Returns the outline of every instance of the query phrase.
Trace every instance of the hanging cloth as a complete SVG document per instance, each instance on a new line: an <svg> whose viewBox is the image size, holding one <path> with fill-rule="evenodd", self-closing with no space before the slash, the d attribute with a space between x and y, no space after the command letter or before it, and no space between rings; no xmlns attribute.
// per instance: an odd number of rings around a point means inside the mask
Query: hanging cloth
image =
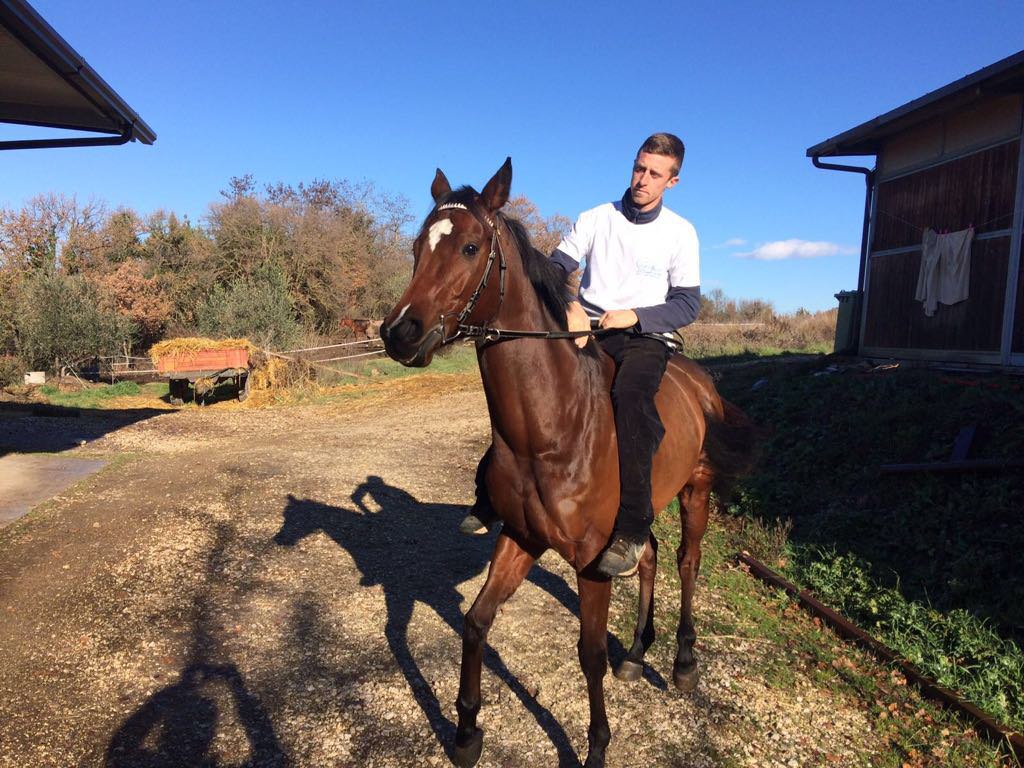
<svg viewBox="0 0 1024 768"><path fill-rule="evenodd" d="M940 280L938 301L943 304L950 305L966 300L969 295L971 252L974 230L973 228L938 236L944 239L940 268Z"/></svg>
<svg viewBox="0 0 1024 768"><path fill-rule="evenodd" d="M939 290L939 261L940 257L939 236L935 231L929 228L924 231L923 237L920 268L914 299L923 302L925 315L929 317L934 316L937 305Z"/></svg>
<svg viewBox="0 0 1024 768"><path fill-rule="evenodd" d="M929 317L934 316L938 303L950 305L967 299L969 294L970 260L974 229L970 228L960 231L941 235L930 229L926 229L923 236L921 262L914 299L923 303L925 315Z"/></svg>

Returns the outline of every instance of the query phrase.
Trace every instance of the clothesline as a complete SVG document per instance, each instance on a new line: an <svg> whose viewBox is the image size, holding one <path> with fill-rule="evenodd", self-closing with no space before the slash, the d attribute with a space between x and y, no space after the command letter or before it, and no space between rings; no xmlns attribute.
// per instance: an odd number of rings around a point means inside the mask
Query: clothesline
<svg viewBox="0 0 1024 768"><path fill-rule="evenodd" d="M909 226L919 232L923 232L930 227L922 227L901 217L881 209L877 209L877 212L890 218L901 222ZM993 218L980 224L972 225L973 229L977 230L1002 219L1011 218L1014 214L1011 212Z"/></svg>

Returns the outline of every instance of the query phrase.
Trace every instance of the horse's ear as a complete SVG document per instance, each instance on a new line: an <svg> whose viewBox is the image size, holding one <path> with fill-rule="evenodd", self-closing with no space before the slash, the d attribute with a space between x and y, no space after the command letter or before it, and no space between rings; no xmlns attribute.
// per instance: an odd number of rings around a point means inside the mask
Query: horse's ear
<svg viewBox="0 0 1024 768"><path fill-rule="evenodd" d="M511 158L507 157L505 162L485 186L480 196L483 204L491 213L498 211L508 200L510 192L512 177L512 169Z"/></svg>
<svg viewBox="0 0 1024 768"><path fill-rule="evenodd" d="M435 177L431 186L431 194L434 201L437 202L445 195L451 192L450 183L439 167L436 171Z"/></svg>

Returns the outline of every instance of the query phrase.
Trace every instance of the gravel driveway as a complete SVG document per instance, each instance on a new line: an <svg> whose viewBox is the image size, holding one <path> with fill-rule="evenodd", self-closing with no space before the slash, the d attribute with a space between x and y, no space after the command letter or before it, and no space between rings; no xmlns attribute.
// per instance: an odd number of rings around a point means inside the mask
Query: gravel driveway
<svg viewBox="0 0 1024 768"><path fill-rule="evenodd" d="M330 405L259 409L223 407L140 414L138 420L10 418L0 421L0 446L22 450L53 445L67 456L108 459L108 466L0 533L0 766L447 766L444 748L454 732L461 618L483 581L493 538L467 539L454 530L471 498L472 471L489 438L484 398L473 377L425 376L387 386L379 394ZM754 765L761 766L861 765L871 746L865 711L797 674L793 691L779 692L758 680L757 659L772 649L760 643L709 639L703 643L704 676L694 695L677 694L655 669L632 686L608 677L606 688L613 734L609 767ZM549 552L498 617L489 639L480 722L486 733L482 766L574 766L586 747L587 707L584 681L577 662L574 579L569 569ZM631 584L616 585L616 612L632 608ZM700 590L695 615L722 609ZM90 437L86 445L67 448L70 428ZM678 598L662 583L661 606L676 605Z"/></svg>

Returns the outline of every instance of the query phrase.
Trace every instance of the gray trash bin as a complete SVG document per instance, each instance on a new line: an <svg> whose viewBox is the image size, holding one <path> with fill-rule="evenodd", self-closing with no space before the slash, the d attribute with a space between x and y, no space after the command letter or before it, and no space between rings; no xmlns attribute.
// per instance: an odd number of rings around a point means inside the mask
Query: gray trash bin
<svg viewBox="0 0 1024 768"><path fill-rule="evenodd" d="M858 344L861 291L841 291L834 296L839 302L834 344L834 354L855 354Z"/></svg>

